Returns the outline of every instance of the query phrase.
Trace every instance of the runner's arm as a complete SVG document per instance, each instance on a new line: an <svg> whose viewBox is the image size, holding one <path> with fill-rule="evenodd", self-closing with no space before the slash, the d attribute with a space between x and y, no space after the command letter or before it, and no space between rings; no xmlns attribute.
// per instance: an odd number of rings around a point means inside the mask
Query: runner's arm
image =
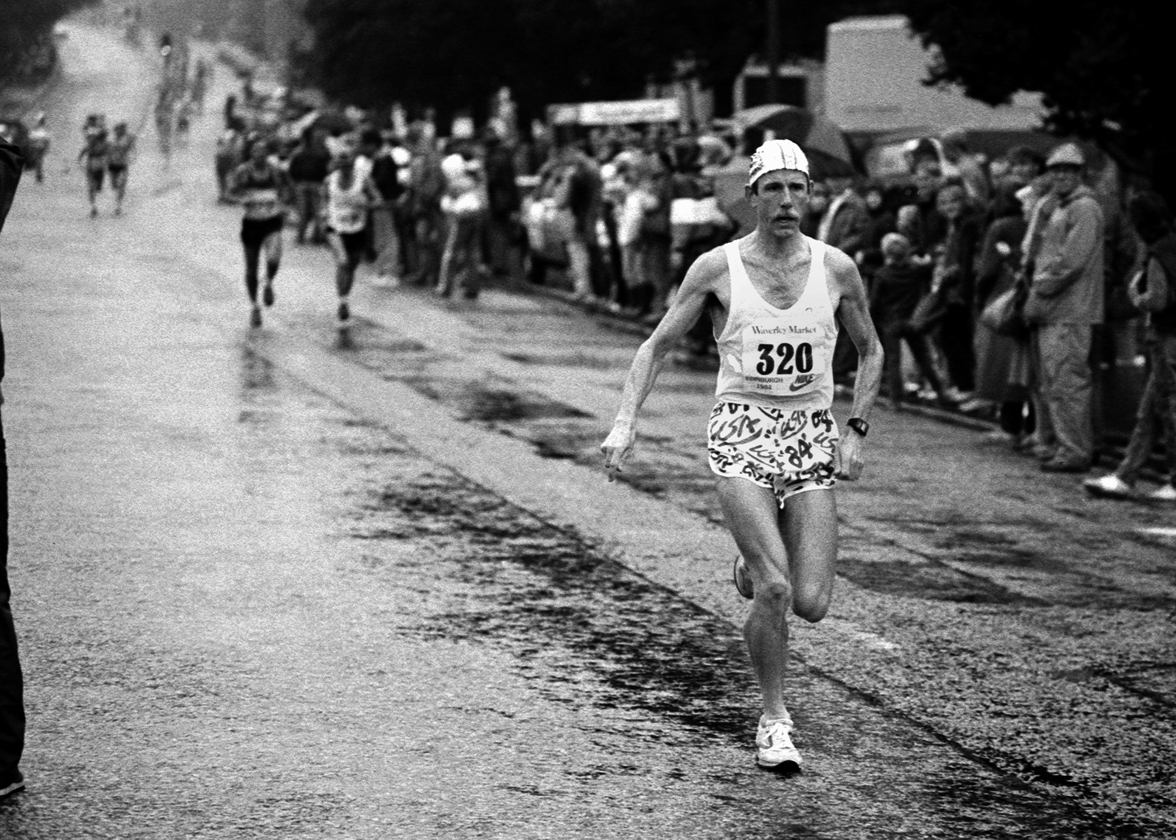
<svg viewBox="0 0 1176 840"><path fill-rule="evenodd" d="M631 454L636 438L636 416L654 384L664 364L665 357L691 329L705 310L709 295L715 291L717 282L726 264L721 251L715 250L703 255L690 267L672 304L653 333L639 348L632 363L622 394L620 407L613 428L601 447L609 480L613 480Z"/></svg>
<svg viewBox="0 0 1176 840"><path fill-rule="evenodd" d="M832 279L838 294L837 317L857 349L859 357L851 416L867 421L877 398L883 372L884 354L869 312L869 302L863 281L853 260L839 250L829 249L827 260L828 276ZM851 429L844 429L839 443L837 468L839 476L851 480L859 478L864 468L862 453L863 437Z"/></svg>

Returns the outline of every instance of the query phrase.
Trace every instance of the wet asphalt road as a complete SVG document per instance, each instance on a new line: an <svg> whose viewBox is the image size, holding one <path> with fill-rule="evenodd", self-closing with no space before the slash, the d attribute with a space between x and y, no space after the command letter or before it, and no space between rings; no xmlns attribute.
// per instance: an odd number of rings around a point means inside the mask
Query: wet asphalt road
<svg viewBox="0 0 1176 840"><path fill-rule="evenodd" d="M29 691L28 792L0 808L0 837L126 837L789 837L1173 837L1174 511L1085 500L1073 478L1047 477L978 432L915 416L877 415L867 480L840 490L843 550L833 611L820 625L794 628L793 711L807 770L791 779L757 772L751 763L756 697L738 631L746 607L727 582L732 545L719 526L701 444L714 373L683 363L666 372L644 415L640 451L623 484L606 484L597 453L638 335L554 301L490 290L475 304L441 304L419 289L379 290L361 278L350 334L333 329L330 262L324 251L290 247L265 329L247 329L234 211L214 205L210 163L217 101L166 170L145 137L126 217L88 220L79 172L61 174L59 154L46 185L24 184L0 247L1 296L10 356L5 412L12 468L12 577ZM66 48L67 73L51 104L60 150L87 110L130 111L149 94L149 76L125 73L137 60L92 30L74 28Z"/></svg>

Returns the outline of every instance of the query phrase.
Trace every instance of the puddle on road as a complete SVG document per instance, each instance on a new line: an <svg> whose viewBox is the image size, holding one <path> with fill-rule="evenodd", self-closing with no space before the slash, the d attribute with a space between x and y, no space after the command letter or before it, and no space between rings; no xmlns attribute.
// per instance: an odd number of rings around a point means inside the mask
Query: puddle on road
<svg viewBox="0 0 1176 840"><path fill-rule="evenodd" d="M579 352L568 354L552 354L538 355L519 352L503 353L504 358L523 364L550 366L562 366L606 370L615 368L620 364L626 364L629 360L620 361L615 357L605 356L598 352L591 353Z"/></svg>
<svg viewBox="0 0 1176 840"><path fill-rule="evenodd" d="M272 363L246 346L242 352L241 381L242 388L246 396L251 391L260 391L271 390L275 388L275 375Z"/></svg>
<svg viewBox="0 0 1176 840"><path fill-rule="evenodd" d="M862 587L879 593L901 597L913 597L926 600L967 603L1021 606L1040 605L1037 600L1021 596L983 577L965 574L943 564L934 562L876 561L856 558L844 551L838 559L837 574Z"/></svg>
<svg viewBox="0 0 1176 840"><path fill-rule="evenodd" d="M567 405L547 398L540 394L519 389L508 382L497 383L431 376L413 376L403 380L406 384L428 397L454 409L459 420L489 423L515 423L520 421L559 418L590 418L589 414Z"/></svg>
<svg viewBox="0 0 1176 840"><path fill-rule="evenodd" d="M909 516L871 516L864 537L887 544L899 544L919 558L915 561L855 562L852 550L842 552L837 572L862 586L887 594L937 600L1034 607L1065 606L1111 610L1128 609L1172 609L1172 598L1165 590L1147 594L1117 581L1109 564L1105 569L1076 563L1066 548L1083 556L1112 559L1126 549L1123 536L1110 533L1070 532L1060 544L1051 524L1029 518L997 521L961 518L951 510L937 515ZM1129 546L1132 535L1125 536Z"/></svg>
<svg viewBox="0 0 1176 840"><path fill-rule="evenodd" d="M1054 672L1050 675L1055 678L1097 689L1106 690L1106 685L1114 685L1142 696L1170 708L1176 707L1176 662L1143 661L1124 664L1113 668L1104 666L1091 666Z"/></svg>
<svg viewBox="0 0 1176 840"><path fill-rule="evenodd" d="M702 732L744 743L755 700L741 635L729 624L663 591L616 563L597 556L580 541L554 529L490 493L471 487L456 488L451 476L427 474L407 483L388 486L370 503L354 536L411 540L427 537L443 554L430 560L429 572L437 578L452 576L462 589L452 608L429 616L415 632L442 639L477 641L507 648L516 657L520 670L552 700L570 702L565 686L542 687L563 675L575 684L574 702L604 709L634 709L674 720Z"/></svg>

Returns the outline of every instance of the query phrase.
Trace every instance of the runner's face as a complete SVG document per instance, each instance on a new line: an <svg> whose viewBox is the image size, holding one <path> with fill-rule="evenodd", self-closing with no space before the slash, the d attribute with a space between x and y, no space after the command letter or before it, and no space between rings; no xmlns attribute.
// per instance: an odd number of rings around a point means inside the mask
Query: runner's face
<svg viewBox="0 0 1176 840"><path fill-rule="evenodd" d="M802 172L795 170L779 170L767 173L759 178L750 193L751 202L757 213L758 226L765 231L786 235L799 232L799 221L806 211L810 195L809 178Z"/></svg>

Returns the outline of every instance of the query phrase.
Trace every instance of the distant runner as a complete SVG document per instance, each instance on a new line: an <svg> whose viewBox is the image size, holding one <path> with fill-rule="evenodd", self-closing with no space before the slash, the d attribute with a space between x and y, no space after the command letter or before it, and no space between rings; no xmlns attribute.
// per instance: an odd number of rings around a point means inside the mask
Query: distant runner
<svg viewBox="0 0 1176 840"><path fill-rule="evenodd" d="M284 204L292 198L292 186L285 172L268 159L269 147L265 138L252 137L247 152L248 160L239 166L229 177L228 199L245 207L240 236L244 251L246 289L251 305L251 326L261 327L262 317L258 302L260 260L263 250L266 258L266 276L263 293L263 303L267 308L275 303L273 282L279 270L282 251L282 232L285 210Z"/></svg>
<svg viewBox="0 0 1176 840"><path fill-rule="evenodd" d="M98 216L97 196L102 191L107 168L110 146L107 133L104 128L100 128L87 133L85 143L78 157L83 166L87 181L88 198L90 205L90 214L92 218Z"/></svg>
<svg viewBox="0 0 1176 840"><path fill-rule="evenodd" d="M743 557L736 563L736 587L754 602L743 630L764 703L756 737L757 764L764 769L797 770L803 759L790 738L794 723L784 703L789 611L813 623L824 617L831 601L837 546L837 516L833 488L837 477L856 480L864 468L862 451L883 368L883 354L869 314L865 288L851 257L799 232L812 189L807 158L794 142L774 139L759 147L752 159L745 194L758 219L751 234L701 255L690 267L672 305L633 360L614 427L601 447L611 481L634 450L637 412L653 386L665 358L709 308L720 356L716 403L708 427L708 454L725 520ZM839 320L861 353L847 435L841 436L831 411L834 389L832 362Z"/></svg>
<svg viewBox="0 0 1176 840"><path fill-rule="evenodd" d="M42 113L37 115L33 127L29 132L29 154L26 166L34 170L35 178L38 183L43 182L44 176L44 162L51 145L51 135L46 126L46 116Z"/></svg>
<svg viewBox="0 0 1176 840"><path fill-rule="evenodd" d="M135 147L135 136L128 131L126 122L119 122L114 127L114 134L108 144L107 166L116 203L114 213L117 215L121 214L128 178L130 161Z"/></svg>
<svg viewBox="0 0 1176 840"><path fill-rule="evenodd" d="M327 222L327 240L335 257L336 265L335 277L338 300L337 315L340 329L346 329L350 323L349 295L354 282L355 273L367 250L368 242L367 224L370 209L384 204L379 192L366 174L361 174L355 164L355 151L346 147L336 155L337 168L324 181L324 200Z"/></svg>

